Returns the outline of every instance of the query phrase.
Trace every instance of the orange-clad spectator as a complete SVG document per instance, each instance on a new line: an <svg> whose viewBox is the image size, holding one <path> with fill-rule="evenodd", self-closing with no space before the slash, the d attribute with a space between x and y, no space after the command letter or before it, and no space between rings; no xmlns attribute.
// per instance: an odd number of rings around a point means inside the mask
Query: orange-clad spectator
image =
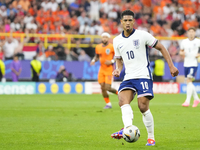
<svg viewBox="0 0 200 150"><path fill-rule="evenodd" d="M47 51L45 52L46 58L51 60L55 60L56 56L56 54L53 50L53 46L51 45L49 45Z"/></svg>
<svg viewBox="0 0 200 150"><path fill-rule="evenodd" d="M44 17L44 23L50 21L54 22L52 20L52 16L49 14L42 17Z"/></svg>
<svg viewBox="0 0 200 150"><path fill-rule="evenodd" d="M32 15L30 16L35 16L38 11L37 10L37 5L35 5L32 7L29 6L29 10L27 11Z"/></svg>
<svg viewBox="0 0 200 150"><path fill-rule="evenodd" d="M161 28L159 24L155 21L154 21L152 26L150 28L154 33L154 35L160 35Z"/></svg>
<svg viewBox="0 0 200 150"><path fill-rule="evenodd" d="M141 1L143 5L147 7L151 7L151 0L143 0Z"/></svg>
<svg viewBox="0 0 200 150"><path fill-rule="evenodd" d="M43 16L50 15L50 10L44 11L44 8L41 7L40 10L37 11L37 16L41 16L42 15Z"/></svg>
<svg viewBox="0 0 200 150"><path fill-rule="evenodd" d="M21 0L15 0L12 2L13 8L17 8L18 4L19 6L19 1Z"/></svg>
<svg viewBox="0 0 200 150"><path fill-rule="evenodd" d="M184 14L186 15L190 14L194 14L195 13L195 9L192 7L184 7Z"/></svg>
<svg viewBox="0 0 200 150"><path fill-rule="evenodd" d="M102 27L104 31L105 32L110 32L110 28L108 24L108 22L107 22L103 24L102 23Z"/></svg>
<svg viewBox="0 0 200 150"><path fill-rule="evenodd" d="M44 13L44 10L42 6L37 12L37 16L42 16L40 15Z"/></svg>
<svg viewBox="0 0 200 150"><path fill-rule="evenodd" d="M53 16L57 16L59 11L60 11L59 6L56 11L52 11L51 14Z"/></svg>
<svg viewBox="0 0 200 150"><path fill-rule="evenodd" d="M180 4L183 4L185 0L178 0L179 5Z"/></svg>
<svg viewBox="0 0 200 150"><path fill-rule="evenodd" d="M131 3L126 3L122 5L122 11L127 10L127 9L131 10L131 5L132 7Z"/></svg>
<svg viewBox="0 0 200 150"><path fill-rule="evenodd" d="M192 27L192 22L186 19L183 23L183 28L186 32L189 28L190 27Z"/></svg>
<svg viewBox="0 0 200 150"><path fill-rule="evenodd" d="M101 5L102 4L108 1L106 0L100 0Z"/></svg>
<svg viewBox="0 0 200 150"><path fill-rule="evenodd" d="M61 20L59 16L55 15L52 15L50 18L51 22L53 23Z"/></svg>
<svg viewBox="0 0 200 150"><path fill-rule="evenodd" d="M74 15L71 19L71 26L75 28L78 28L79 27L79 23L76 15Z"/></svg>
<svg viewBox="0 0 200 150"><path fill-rule="evenodd" d="M141 11L142 7L139 2L138 0L133 6L131 9L132 10L134 10L134 13L139 13Z"/></svg>
<svg viewBox="0 0 200 150"><path fill-rule="evenodd" d="M56 31L55 30L55 26L50 22L52 21L48 21L48 22L44 24L43 28L48 32L52 30Z"/></svg>
<svg viewBox="0 0 200 150"><path fill-rule="evenodd" d="M111 27L111 34L115 35L120 33L119 32L117 22L113 22L113 23Z"/></svg>
<svg viewBox="0 0 200 150"><path fill-rule="evenodd" d="M4 33L5 31L5 30L4 26L0 26L0 33ZM4 40L6 38L4 36L0 36L0 40Z"/></svg>
<svg viewBox="0 0 200 150"><path fill-rule="evenodd" d="M28 11L30 4L29 0L20 0L19 3L19 5L21 5L23 10Z"/></svg>
<svg viewBox="0 0 200 150"><path fill-rule="evenodd" d="M108 22L107 15L104 13L102 17L103 18L101 18L98 20L102 23L100 24L106 24L104 23Z"/></svg>
<svg viewBox="0 0 200 150"><path fill-rule="evenodd" d="M69 16L69 12L65 6L59 13L58 15L63 17L62 18L68 17Z"/></svg>
<svg viewBox="0 0 200 150"><path fill-rule="evenodd" d="M159 13L163 11L162 7L158 5L155 5L153 9L154 14L155 14Z"/></svg>
<svg viewBox="0 0 200 150"><path fill-rule="evenodd" d="M42 14L39 14L41 15L36 17L36 22L42 25L45 21L45 17L44 19Z"/></svg>
<svg viewBox="0 0 200 150"><path fill-rule="evenodd" d="M160 5L162 8L168 4L171 4L173 2L170 0L162 0L160 3Z"/></svg>

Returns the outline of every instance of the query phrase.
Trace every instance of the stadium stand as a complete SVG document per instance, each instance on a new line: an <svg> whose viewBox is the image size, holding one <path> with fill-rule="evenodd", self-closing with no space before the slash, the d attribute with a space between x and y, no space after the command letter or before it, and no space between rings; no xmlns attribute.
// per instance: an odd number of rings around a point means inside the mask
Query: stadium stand
<svg viewBox="0 0 200 150"><path fill-rule="evenodd" d="M13 32L13 35L17 34L19 39L23 40L25 36L23 33L29 33L30 38L28 42L28 46L25 44L23 51L26 59L32 59L32 57L35 53L40 54L35 51L40 46L32 43L44 43L44 47L42 53L44 54L49 44L54 46L53 50L57 54L55 50L56 44L59 40L63 42L66 49L62 50L66 57L70 49L70 55L75 56L73 52L73 47L76 47L76 42L78 41L85 52L90 42L94 43L93 47L99 43L99 39L92 35L99 35L104 31L108 32L114 36L120 33L122 30L120 23L120 14L124 9L129 9L135 12L135 28L147 31L158 37L174 37L178 39L181 37L185 37L185 32L189 27L193 26L197 28L197 36L200 36L200 1L198 0L2 0L0 3L0 33L8 33ZM166 47L175 61L182 61L177 55L179 49L177 41L171 41L163 40L163 42ZM0 38L2 44L6 40L5 36L10 36L7 34L3 34ZM153 49L151 54L154 54ZM14 36L12 37L16 38L18 37Z"/></svg>

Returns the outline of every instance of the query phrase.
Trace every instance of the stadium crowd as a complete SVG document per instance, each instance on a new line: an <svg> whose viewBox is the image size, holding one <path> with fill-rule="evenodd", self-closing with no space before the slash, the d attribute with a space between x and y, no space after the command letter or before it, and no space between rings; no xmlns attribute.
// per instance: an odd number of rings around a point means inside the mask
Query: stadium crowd
<svg viewBox="0 0 200 150"><path fill-rule="evenodd" d="M0 3L0 32L27 33L26 42L33 43L38 43L36 51L39 60L64 60L71 61L75 60L84 61L90 61L94 54L94 49L90 38L81 39L72 39L72 43L76 43L77 47L70 49L65 48L62 44L67 42L67 39L54 37L48 38L48 43L58 43L57 47L49 46L46 50L43 44L44 38L30 37L28 35L29 33L48 34L72 34L95 35L101 35L102 32L107 32L113 35L119 34L122 30L120 23L120 13L125 10L128 9L132 10L135 14L135 28L149 32L155 36L174 37L184 37L187 29L192 26L197 28L197 36L200 36L200 0L2 0ZM0 59L12 59L15 54L18 54L23 60L23 53L22 51L24 42L21 44L20 39L12 38L13 37L6 38L3 36L0 37L1 42ZM179 46L178 41L163 41L163 43L169 51L173 61L179 62L182 59L178 56ZM81 48L79 43L87 43L91 46L87 48ZM151 55L159 55L158 52L152 49L151 51ZM100 41L95 41L93 42L97 43Z"/></svg>

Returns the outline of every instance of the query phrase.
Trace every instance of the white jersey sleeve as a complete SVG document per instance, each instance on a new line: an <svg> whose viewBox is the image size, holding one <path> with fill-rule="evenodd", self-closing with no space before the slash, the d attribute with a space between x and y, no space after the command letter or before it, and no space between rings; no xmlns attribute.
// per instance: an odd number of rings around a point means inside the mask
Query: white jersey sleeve
<svg viewBox="0 0 200 150"><path fill-rule="evenodd" d="M145 36L144 37L146 41L146 45L151 46L149 47L154 47L154 45L159 41L149 33L148 32L144 32L145 34Z"/></svg>

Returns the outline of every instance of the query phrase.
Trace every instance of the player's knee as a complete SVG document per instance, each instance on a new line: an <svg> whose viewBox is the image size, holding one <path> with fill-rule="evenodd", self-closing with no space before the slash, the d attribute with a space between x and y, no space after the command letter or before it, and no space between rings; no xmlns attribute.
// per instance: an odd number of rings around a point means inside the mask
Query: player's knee
<svg viewBox="0 0 200 150"><path fill-rule="evenodd" d="M120 107L124 105L125 104L127 104L126 98L125 100L124 97L123 97L119 95L118 94L119 104Z"/></svg>
<svg viewBox="0 0 200 150"><path fill-rule="evenodd" d="M138 106L141 112L142 113L146 112L148 109L148 105L144 103L139 103Z"/></svg>
<svg viewBox="0 0 200 150"><path fill-rule="evenodd" d="M105 90L105 86L103 85L101 85L101 90L104 91Z"/></svg>

